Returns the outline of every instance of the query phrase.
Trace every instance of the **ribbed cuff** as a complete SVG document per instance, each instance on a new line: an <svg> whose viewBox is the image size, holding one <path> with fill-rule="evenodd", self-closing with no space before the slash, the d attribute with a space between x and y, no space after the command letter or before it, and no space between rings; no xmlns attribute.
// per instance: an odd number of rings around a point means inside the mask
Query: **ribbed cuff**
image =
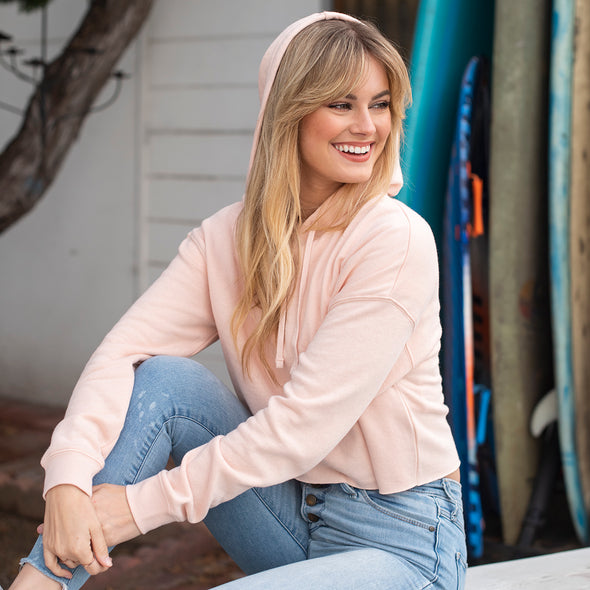
<svg viewBox="0 0 590 590"><path fill-rule="evenodd" d="M98 462L86 455L73 451L64 451L50 456L42 461L43 466L46 472L43 493L44 498L49 490L57 485L68 484L76 486L90 496L92 495L92 480L94 476L103 467Z"/></svg>
<svg viewBox="0 0 590 590"><path fill-rule="evenodd" d="M162 481L163 473L159 473L136 484L126 486L126 493L129 506L138 529L144 534L165 524L182 520L169 509L169 504Z"/></svg>

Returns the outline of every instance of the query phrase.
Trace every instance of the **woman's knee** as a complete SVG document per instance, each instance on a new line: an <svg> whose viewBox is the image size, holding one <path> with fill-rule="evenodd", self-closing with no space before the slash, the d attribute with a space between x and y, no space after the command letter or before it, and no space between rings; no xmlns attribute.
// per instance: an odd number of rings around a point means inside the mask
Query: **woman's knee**
<svg viewBox="0 0 590 590"><path fill-rule="evenodd" d="M202 380L210 380L213 376L204 366L197 362L187 358L168 356L154 356L142 362L135 370L134 393L138 391L169 394L175 390L195 389Z"/></svg>
<svg viewBox="0 0 590 590"><path fill-rule="evenodd" d="M167 407L174 411L188 407L192 408L206 406L211 403L217 404L225 400L236 401L235 397L219 379L205 367L196 361L187 358L168 356L156 356L148 359L139 365L135 371L135 378L131 405L138 404L144 409L158 407L162 412Z"/></svg>
<svg viewBox="0 0 590 590"><path fill-rule="evenodd" d="M183 357L167 356L160 355L151 357L140 363L135 367L135 382L142 381L148 383L155 382L159 383L169 381L172 377L180 372L190 371L194 370L194 364L206 370L204 367L195 361Z"/></svg>

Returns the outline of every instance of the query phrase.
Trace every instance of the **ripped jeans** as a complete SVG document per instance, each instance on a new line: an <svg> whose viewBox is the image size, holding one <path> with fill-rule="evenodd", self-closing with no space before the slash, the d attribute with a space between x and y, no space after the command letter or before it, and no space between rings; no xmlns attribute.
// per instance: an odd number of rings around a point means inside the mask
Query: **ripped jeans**
<svg viewBox="0 0 590 590"><path fill-rule="evenodd" d="M449 479L442 479L399 493L383 495L373 490L357 489L346 484L310 485L293 480L267 488L253 488L234 499L211 509L205 520L206 525L225 550L248 576L217 587L226 590L299 590L310 588L317 590L395 590L430 589L451 590L464 588L466 554L460 483ZM192 360L172 357L154 357L144 362L136 371L134 388L125 423L119 439L93 483L128 485L154 475L165 467L171 454L177 465L187 451L231 430L250 416L249 412L225 386L204 367ZM41 536L30 554L20 563L29 563L67 589L79 589L89 577L81 565L74 570L72 580L57 577L45 567Z"/></svg>

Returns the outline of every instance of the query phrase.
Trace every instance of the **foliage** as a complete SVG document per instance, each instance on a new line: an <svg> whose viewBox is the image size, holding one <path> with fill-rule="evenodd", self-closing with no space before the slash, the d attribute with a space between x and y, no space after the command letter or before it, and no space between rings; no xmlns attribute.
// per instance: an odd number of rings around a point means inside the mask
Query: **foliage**
<svg viewBox="0 0 590 590"><path fill-rule="evenodd" d="M48 5L52 0L0 0L0 4L17 3L20 11L27 12L31 12L44 7Z"/></svg>

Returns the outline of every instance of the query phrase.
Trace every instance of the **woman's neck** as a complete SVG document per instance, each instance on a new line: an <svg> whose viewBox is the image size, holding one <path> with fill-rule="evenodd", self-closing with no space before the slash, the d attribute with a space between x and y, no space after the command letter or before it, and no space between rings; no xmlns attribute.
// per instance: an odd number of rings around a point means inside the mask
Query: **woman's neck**
<svg viewBox="0 0 590 590"><path fill-rule="evenodd" d="M339 184L340 185L330 185L330 187L324 187L321 189L318 187L302 187L300 193L300 205L302 220L304 221L310 216L343 185Z"/></svg>

